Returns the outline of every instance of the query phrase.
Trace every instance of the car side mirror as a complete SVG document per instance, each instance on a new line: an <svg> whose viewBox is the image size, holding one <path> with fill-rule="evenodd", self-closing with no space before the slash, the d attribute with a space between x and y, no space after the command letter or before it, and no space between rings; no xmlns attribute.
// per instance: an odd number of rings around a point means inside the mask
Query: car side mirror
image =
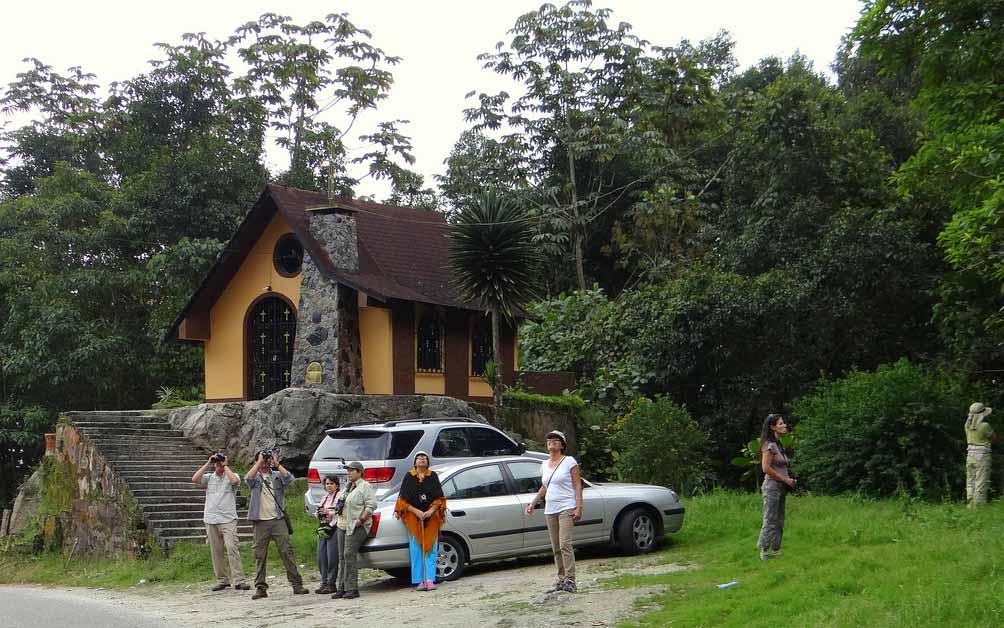
<svg viewBox="0 0 1004 628"><path fill-rule="evenodd" d="M517 450L519 454L522 454L526 452L527 448L525 442L520 441L517 446Z"/></svg>

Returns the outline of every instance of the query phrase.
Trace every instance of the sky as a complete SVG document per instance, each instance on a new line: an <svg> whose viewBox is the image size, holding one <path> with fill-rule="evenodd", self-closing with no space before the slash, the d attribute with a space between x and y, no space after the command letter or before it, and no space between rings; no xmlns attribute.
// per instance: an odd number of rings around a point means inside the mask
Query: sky
<svg viewBox="0 0 1004 628"><path fill-rule="evenodd" d="M238 26L267 12L286 14L301 23L333 13L346 12L353 23L372 32L374 45L404 60L392 69L396 83L378 111L361 119L355 128L364 133L379 121L399 118L411 121L403 130L413 139L416 170L432 185L459 134L466 128L462 111L472 102L464 98L469 91L495 92L512 86L481 67L476 55L492 50L521 14L539 8L541 0L423 0L348 0L322 3L316 0L172 0L168 2L38 0L7 3L0 13L0 85L8 85L25 66L21 60L33 56L61 71L76 65L95 74L102 85L131 78L147 70L149 60L156 57L155 42L179 43L184 32L204 32L211 38L227 38ZM612 22L632 23L635 34L655 45L671 46L683 38L696 42L725 29L732 33L741 70L770 54L787 58L797 50L811 59L819 70L828 70L842 37L853 27L859 15L862 0L594 0L594 8L612 8ZM384 183L366 180L356 189L357 194L385 198L388 191ZM272 172L284 167L283 152L273 147L266 154ZM361 143L349 141L350 156L364 149Z"/></svg>

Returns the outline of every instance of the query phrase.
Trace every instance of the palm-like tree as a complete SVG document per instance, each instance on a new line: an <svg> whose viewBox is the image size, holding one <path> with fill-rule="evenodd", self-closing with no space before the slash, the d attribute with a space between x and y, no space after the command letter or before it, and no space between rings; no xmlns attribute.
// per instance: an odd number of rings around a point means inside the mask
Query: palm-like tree
<svg viewBox="0 0 1004 628"><path fill-rule="evenodd" d="M536 296L538 283L537 267L539 259L536 248L532 241L533 231L522 208L496 191L488 190L475 197L472 204L461 209L451 232L450 265L454 275L456 285L466 299L477 303L492 314L493 359L500 375L502 371L501 348L501 317L512 321L515 313ZM496 407L500 404L501 384L492 387Z"/></svg>

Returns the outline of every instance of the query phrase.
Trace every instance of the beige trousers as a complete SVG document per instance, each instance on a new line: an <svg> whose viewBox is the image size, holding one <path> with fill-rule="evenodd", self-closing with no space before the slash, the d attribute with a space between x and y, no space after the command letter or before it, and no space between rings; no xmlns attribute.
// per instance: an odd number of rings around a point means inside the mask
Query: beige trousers
<svg viewBox="0 0 1004 628"><path fill-rule="evenodd" d="M241 584L246 580L241 559L237 526L237 520L219 524L206 524L207 539L210 550L214 574L220 584Z"/></svg>
<svg viewBox="0 0 1004 628"><path fill-rule="evenodd" d="M967 491L967 500L970 506L986 504L990 485L991 467L991 454L970 452L967 456L966 467Z"/></svg>
<svg viewBox="0 0 1004 628"><path fill-rule="evenodd" d="M552 515L545 515L546 522L549 534L557 572L558 580L566 580L575 583L575 561L573 545L573 529L574 525L573 510L568 510Z"/></svg>

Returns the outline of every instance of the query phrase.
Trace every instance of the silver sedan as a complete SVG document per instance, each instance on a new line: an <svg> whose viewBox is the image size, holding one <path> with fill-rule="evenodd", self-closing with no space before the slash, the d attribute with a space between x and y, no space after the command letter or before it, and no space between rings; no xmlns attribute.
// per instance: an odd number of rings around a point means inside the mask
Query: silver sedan
<svg viewBox="0 0 1004 628"><path fill-rule="evenodd" d="M542 507L528 517L524 511L541 484L540 461L518 456L477 460L436 467L448 503L448 514L442 530L436 576L443 581L460 578L467 563L550 552L550 542ZM652 551L665 533L678 531L683 524L684 508L675 492L667 488L646 484L596 483L583 480L583 511L581 520L575 525L574 546L612 545L628 555ZM409 572L408 538L405 526L393 517L397 493L387 496L379 503L370 537L361 549L362 566L384 570L397 577L406 577Z"/></svg>

